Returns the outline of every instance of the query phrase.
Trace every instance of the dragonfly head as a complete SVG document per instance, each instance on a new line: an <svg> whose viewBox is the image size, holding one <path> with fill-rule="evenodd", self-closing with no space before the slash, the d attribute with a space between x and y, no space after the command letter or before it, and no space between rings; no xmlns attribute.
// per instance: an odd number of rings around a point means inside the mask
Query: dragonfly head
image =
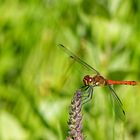
<svg viewBox="0 0 140 140"><path fill-rule="evenodd" d="M92 76L86 75L83 80L83 81L86 86L93 85L94 85L94 78Z"/></svg>
<svg viewBox="0 0 140 140"><path fill-rule="evenodd" d="M100 76L94 76L94 77L87 75L86 75L83 80L84 84L87 86L99 86L100 84L100 80L97 78Z"/></svg>

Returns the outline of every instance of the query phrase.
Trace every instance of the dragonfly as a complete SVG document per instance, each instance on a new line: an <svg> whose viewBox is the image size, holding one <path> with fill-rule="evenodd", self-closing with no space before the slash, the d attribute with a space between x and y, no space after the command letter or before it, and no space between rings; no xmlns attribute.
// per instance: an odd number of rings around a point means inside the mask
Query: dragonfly
<svg viewBox="0 0 140 140"><path fill-rule="evenodd" d="M94 87L101 86L107 86L111 92L111 99L113 100L113 104L116 109L114 110L116 111L115 114L119 114L118 115L121 120L125 120L125 112L123 108L123 105L120 99L116 93L113 87L113 85L130 85L134 86L138 84L138 82L134 81L123 81L113 80L107 79L103 76L94 68L87 63L85 62L77 56L67 48L64 45L60 44L59 45L63 50L65 52L74 60L82 65L93 72L94 73L96 74L94 76L88 75L84 76L83 81L84 86L82 88L88 92L86 92L87 94L86 99L88 99L87 101L92 99L92 98Z"/></svg>

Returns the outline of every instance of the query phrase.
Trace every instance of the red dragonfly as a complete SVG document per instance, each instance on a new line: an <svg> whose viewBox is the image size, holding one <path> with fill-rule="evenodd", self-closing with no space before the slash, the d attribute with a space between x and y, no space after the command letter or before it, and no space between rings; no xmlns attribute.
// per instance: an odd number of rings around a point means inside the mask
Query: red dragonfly
<svg viewBox="0 0 140 140"><path fill-rule="evenodd" d="M122 102L121 101L117 95L114 89L113 90L113 85L134 85L132 86L139 84L135 81L121 81L113 80L109 80L105 78L95 69L81 59L77 56L71 52L71 51L61 44L58 45L70 56L70 57L76 61L81 64L88 69L89 69L95 73L97 74L94 76L92 76L88 75L84 76L83 81L85 90L87 90L87 94L86 98L87 100L87 96L89 101L92 97L93 93L93 88L97 86L106 86L110 89L111 93L111 98L112 96L114 106L118 109L114 110L118 112L115 113L118 114L121 119L124 120L125 118L125 112L122 106Z"/></svg>

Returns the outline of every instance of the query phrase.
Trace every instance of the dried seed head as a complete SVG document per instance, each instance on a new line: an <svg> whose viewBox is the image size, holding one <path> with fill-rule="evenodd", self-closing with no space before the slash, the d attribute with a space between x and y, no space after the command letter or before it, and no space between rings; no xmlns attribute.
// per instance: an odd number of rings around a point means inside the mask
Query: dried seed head
<svg viewBox="0 0 140 140"><path fill-rule="evenodd" d="M82 132L82 116L81 112L82 106L82 98L81 94L82 94L81 90L77 90L73 97L72 101L71 102L70 108L69 109L69 113L70 117L68 122L69 128L68 136L66 140L84 140L84 136Z"/></svg>

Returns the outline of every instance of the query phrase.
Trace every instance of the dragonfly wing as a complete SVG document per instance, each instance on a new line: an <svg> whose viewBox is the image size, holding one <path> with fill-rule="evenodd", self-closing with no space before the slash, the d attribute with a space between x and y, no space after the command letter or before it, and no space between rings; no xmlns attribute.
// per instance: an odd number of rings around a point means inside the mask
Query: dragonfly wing
<svg viewBox="0 0 140 140"><path fill-rule="evenodd" d="M125 119L125 112L122 106L124 105L122 103L115 91L111 85L108 85L108 86L111 91L111 97L113 104L113 106L115 110L114 109L115 113L115 117L116 117L122 120L123 122Z"/></svg>
<svg viewBox="0 0 140 140"><path fill-rule="evenodd" d="M84 66L88 69L92 70L93 71L97 74L99 74L99 72L88 64L81 59L77 56L71 52L71 51L61 44L59 44L60 47L73 59Z"/></svg>

